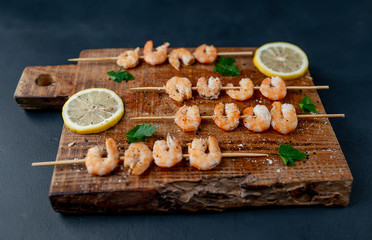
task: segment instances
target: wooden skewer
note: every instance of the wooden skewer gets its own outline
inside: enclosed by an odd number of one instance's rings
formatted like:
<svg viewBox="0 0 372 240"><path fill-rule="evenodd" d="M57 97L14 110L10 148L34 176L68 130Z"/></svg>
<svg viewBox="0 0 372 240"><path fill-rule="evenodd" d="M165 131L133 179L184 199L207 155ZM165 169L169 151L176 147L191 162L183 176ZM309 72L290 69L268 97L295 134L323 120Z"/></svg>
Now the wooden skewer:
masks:
<svg viewBox="0 0 372 240"><path fill-rule="evenodd" d="M329 118L345 118L345 114L304 114L300 115L297 115L298 118L324 118L322 117Z"/></svg>
<svg viewBox="0 0 372 240"><path fill-rule="evenodd" d="M63 165L67 165L78 164L85 163L85 159L79 159L77 160L68 160L56 161L42 162L38 162L32 163L33 168L34 167L41 166L46 166Z"/></svg>
<svg viewBox="0 0 372 240"><path fill-rule="evenodd" d="M323 89L329 89L329 86L327 85L323 86L286 86L287 90L300 90L300 89L304 90ZM143 90L148 90L150 91L155 90L162 91L160 90L165 90L165 87L138 87L134 88L130 88L130 90L138 91ZM241 88L242 87L221 87L222 90L237 90ZM255 90L259 90L260 88L259 86L255 86L254 88ZM197 90L197 87L192 87L192 90Z"/></svg>
<svg viewBox="0 0 372 240"><path fill-rule="evenodd" d="M100 57L96 58L76 58L68 59L68 61L109 61L116 60L119 58L117 57ZM241 52L222 52L216 54L219 56L252 56L254 52L250 51L243 51ZM143 60L144 56L143 56L138 57Z"/></svg>
<svg viewBox="0 0 372 240"><path fill-rule="evenodd" d="M58 161L42 162L38 162L32 163L32 167L45 166L66 165L79 164L85 163L85 159L80 159L76 160L66 160ZM267 157L268 155L269 154L255 153L234 153L230 152L232 153L222 153L222 157ZM183 158L188 158L189 156L189 154L183 154ZM123 161L124 159L124 157L120 157L120 160Z"/></svg>
<svg viewBox="0 0 372 240"><path fill-rule="evenodd" d="M251 51L243 51L239 52L220 52L216 54L219 56L252 56L253 54L253 52Z"/></svg>
<svg viewBox="0 0 372 240"><path fill-rule="evenodd" d="M68 59L68 61L105 61L116 60L119 58L117 57L100 57L96 58L76 58Z"/></svg>
<svg viewBox="0 0 372 240"><path fill-rule="evenodd" d="M325 118L323 117L330 118L344 118L345 116L345 114L300 114L296 116L299 118ZM132 120L155 120L170 119L174 119L174 116L151 116L147 117L137 117L129 118ZM213 116L201 116L201 119L213 119ZM241 114L240 119L243 119L247 117L246 115L242 115Z"/></svg>

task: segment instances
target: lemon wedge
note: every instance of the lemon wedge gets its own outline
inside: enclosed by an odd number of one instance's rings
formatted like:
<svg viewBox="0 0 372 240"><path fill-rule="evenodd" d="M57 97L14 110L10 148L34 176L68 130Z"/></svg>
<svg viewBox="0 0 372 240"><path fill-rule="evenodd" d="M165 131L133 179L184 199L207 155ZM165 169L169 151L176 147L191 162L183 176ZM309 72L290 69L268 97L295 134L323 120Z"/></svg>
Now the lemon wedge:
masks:
<svg viewBox="0 0 372 240"><path fill-rule="evenodd" d="M65 124L70 130L79 134L86 134L102 132L117 124L124 114L124 105L122 99L112 90L101 88L93 88L89 89L86 89L79 92L70 97L63 107L62 112L62 116Z"/></svg>
<svg viewBox="0 0 372 240"><path fill-rule="evenodd" d="M308 59L304 51L297 46L293 44L284 42L274 42L272 43L268 43L263 45L256 50L253 60L254 64L258 70L267 76L279 76L286 80L291 79L297 78L305 74L308 68Z"/></svg>

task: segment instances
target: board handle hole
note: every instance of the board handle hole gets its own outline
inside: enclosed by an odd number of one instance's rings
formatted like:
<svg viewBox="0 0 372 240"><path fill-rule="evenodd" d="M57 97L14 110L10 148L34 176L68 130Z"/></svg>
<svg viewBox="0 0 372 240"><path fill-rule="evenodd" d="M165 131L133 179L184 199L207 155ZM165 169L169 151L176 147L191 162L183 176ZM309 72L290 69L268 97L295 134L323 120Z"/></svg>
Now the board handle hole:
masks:
<svg viewBox="0 0 372 240"><path fill-rule="evenodd" d="M48 86L56 82L54 77L49 74L43 74L39 75L37 79L35 81L37 85L42 86Z"/></svg>

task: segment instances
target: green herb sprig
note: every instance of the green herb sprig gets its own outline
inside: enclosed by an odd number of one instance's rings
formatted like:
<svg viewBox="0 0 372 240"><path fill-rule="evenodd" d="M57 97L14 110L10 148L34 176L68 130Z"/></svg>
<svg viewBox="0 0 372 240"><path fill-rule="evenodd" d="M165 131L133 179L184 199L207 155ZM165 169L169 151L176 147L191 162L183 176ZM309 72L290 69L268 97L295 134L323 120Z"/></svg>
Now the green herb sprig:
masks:
<svg viewBox="0 0 372 240"><path fill-rule="evenodd" d="M240 75L240 71L239 70L234 63L235 61L235 59L231 58L227 58L221 57L218 62L217 61L214 68L214 72L218 72L226 76L236 76Z"/></svg>
<svg viewBox="0 0 372 240"><path fill-rule="evenodd" d="M107 73L111 79L115 82L122 82L120 81L125 80L127 82L134 79L133 75L132 75L127 71L123 71L122 72L123 68L122 66L117 72L113 71L111 71L107 72Z"/></svg>
<svg viewBox="0 0 372 240"><path fill-rule="evenodd" d="M141 125L137 125L127 133L125 135L129 143L144 141L147 141L147 137L151 137L152 135L156 130L156 126L154 126L150 124L139 124Z"/></svg>
<svg viewBox="0 0 372 240"><path fill-rule="evenodd" d="M309 97L305 96L300 102L299 105L302 111L305 113L311 112L312 113L317 113L316 108L316 107L312 102L312 101Z"/></svg>
<svg viewBox="0 0 372 240"><path fill-rule="evenodd" d="M282 159L285 165L289 166L293 166L295 165L294 160L302 160L305 156L306 158L307 154L297 149L294 149L293 146L288 144L289 145L280 145L278 152L279 153L270 153L270 155L279 155Z"/></svg>

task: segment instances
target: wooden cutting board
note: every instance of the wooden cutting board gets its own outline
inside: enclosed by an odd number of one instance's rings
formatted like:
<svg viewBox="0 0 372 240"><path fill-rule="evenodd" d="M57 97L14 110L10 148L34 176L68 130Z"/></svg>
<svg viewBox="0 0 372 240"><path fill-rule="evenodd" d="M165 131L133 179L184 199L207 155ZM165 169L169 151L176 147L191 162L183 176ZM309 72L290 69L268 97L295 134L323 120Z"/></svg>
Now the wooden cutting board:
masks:
<svg viewBox="0 0 372 240"><path fill-rule="evenodd" d="M217 137L223 152L256 152L265 153L276 152L280 144L291 144L296 148L308 153L308 158L298 162L292 167L285 166L279 156L248 158L223 158L222 163L211 171L199 171L189 166L186 159L171 169L163 169L153 165L142 176L130 176L121 165L112 175L104 177L88 175L84 164L55 166L49 194L51 203L55 211L69 213L143 211L176 211L221 210L249 206L282 205L307 205L344 206L348 205L353 178L329 120L325 118L300 120L298 127L295 131L287 135L282 135L271 129L262 133L253 133L241 125L231 132L226 132L218 128L212 120L203 120L198 132L183 133L172 120L145 121L157 126L155 134L146 143L151 149L156 140L165 138L168 133L181 140L186 154L186 145L194 138L206 137L212 135ZM265 98L256 90L252 99L242 102L232 100L223 92L218 100L206 100L199 97L197 92L193 92L193 99L183 103L175 102L163 92L133 92L127 89L132 87L149 86L163 86L168 79L176 75L189 78L195 87L198 78L202 76L217 76L221 78L223 85L231 82L236 86L242 77L250 77L257 86L265 78L253 65L252 56L235 57L237 66L241 71L241 77L226 77L213 72L213 65L204 65L197 63L191 66L183 66L179 72L166 63L159 66L152 66L141 62L138 67L130 71L135 79L129 82L116 83L110 80L106 72L119 69L114 61L96 62L81 62L76 65L46 66L29 67L25 69L15 93L15 99L20 106L26 109L60 109L63 104L73 93L86 88L101 87L113 90L123 99L125 106L125 115L116 126L100 134L84 135L75 134L64 126L62 132L56 160L83 158L90 147L97 145L104 146L106 138L113 137L118 143L122 155L128 146L124 135L137 124L145 122L129 120L132 116L173 115L182 105L199 105L202 115L212 115L215 104L222 102L235 102L241 110L248 106L263 104L271 108L272 101ZM326 113L316 90L290 90L282 102L292 104L296 107L297 113L301 113L298 104L304 96L310 96L320 113ZM79 57L106 57L118 55L126 49L99 49L82 51ZM287 81L287 85L313 85L313 81L308 71L302 78ZM220 48L219 51L254 51L256 48ZM333 121L343 121L341 118Z"/></svg>

